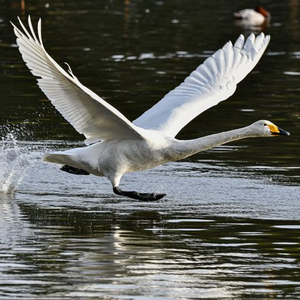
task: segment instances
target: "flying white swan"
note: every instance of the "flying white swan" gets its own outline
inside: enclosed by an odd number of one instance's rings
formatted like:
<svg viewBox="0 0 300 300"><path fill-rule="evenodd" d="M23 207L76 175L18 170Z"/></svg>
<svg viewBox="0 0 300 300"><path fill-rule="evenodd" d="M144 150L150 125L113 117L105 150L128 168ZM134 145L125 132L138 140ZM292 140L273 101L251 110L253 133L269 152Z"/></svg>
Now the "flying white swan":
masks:
<svg viewBox="0 0 300 300"><path fill-rule="evenodd" d="M254 67L257 63L268 45L270 38L262 33L258 36L250 35L246 41L242 35L237 40L234 45L229 42L208 59L187 77L183 83L167 94L164 98L133 122L131 122L116 109L86 87L75 77L70 68L68 73L57 64L46 51L42 43L41 28L41 20L38 21L38 36L34 32L30 17L28 18L29 32L19 18L22 31L13 24L19 48L23 58L33 75L37 76L38 85L52 103L68 122L80 133L86 137L85 143L90 146L44 154L43 160L49 162L63 165L62 170L75 174L92 174L106 177L111 181L114 193L136 199L143 200L154 200L161 199L166 194L148 193L141 193L133 191L122 191L119 186L121 177L126 173L148 169L158 166L167 162L180 160L197 153L225 143L249 137L264 137L284 135L290 135L272 123L264 120L258 121L249 126L192 140L179 140L174 137L182 128L199 114L229 97L235 92L236 86Z"/></svg>

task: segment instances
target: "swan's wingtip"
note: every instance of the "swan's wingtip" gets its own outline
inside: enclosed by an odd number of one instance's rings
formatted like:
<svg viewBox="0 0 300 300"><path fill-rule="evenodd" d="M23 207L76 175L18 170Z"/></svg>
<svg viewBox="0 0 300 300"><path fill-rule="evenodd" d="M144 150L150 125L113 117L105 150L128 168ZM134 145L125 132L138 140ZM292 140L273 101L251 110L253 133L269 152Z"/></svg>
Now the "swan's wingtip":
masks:
<svg viewBox="0 0 300 300"><path fill-rule="evenodd" d="M15 25L11 20L10 23L13 27L13 28L17 27Z"/></svg>
<svg viewBox="0 0 300 300"><path fill-rule="evenodd" d="M237 39L234 44L234 48L238 49L242 49L243 46L245 41L245 36L242 34L241 33Z"/></svg>

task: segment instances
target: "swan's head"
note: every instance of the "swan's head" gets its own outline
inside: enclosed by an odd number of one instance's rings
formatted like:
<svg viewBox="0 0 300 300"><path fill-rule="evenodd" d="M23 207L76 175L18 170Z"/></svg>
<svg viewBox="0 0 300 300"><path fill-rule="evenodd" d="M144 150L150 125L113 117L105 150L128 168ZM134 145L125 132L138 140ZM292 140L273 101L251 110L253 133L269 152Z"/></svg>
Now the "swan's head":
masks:
<svg viewBox="0 0 300 300"><path fill-rule="evenodd" d="M267 120L261 120L252 124L251 127L252 127L254 132L258 134L260 136L273 136L290 135L290 133L278 127L278 126Z"/></svg>

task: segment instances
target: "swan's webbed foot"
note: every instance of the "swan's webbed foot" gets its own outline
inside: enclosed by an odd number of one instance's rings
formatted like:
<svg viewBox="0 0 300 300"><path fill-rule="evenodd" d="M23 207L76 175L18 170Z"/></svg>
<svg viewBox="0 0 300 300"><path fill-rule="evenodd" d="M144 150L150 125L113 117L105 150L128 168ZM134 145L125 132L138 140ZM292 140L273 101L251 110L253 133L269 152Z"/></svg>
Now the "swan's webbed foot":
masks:
<svg viewBox="0 0 300 300"><path fill-rule="evenodd" d="M133 199L145 201L154 201L162 199L166 194L152 193L141 193L134 191L123 191L118 187L114 187L113 190L115 194L128 197Z"/></svg>
<svg viewBox="0 0 300 300"><path fill-rule="evenodd" d="M80 175L90 175L90 173L82 169L76 168L68 165L64 165L59 169L66 172L67 172L71 174Z"/></svg>

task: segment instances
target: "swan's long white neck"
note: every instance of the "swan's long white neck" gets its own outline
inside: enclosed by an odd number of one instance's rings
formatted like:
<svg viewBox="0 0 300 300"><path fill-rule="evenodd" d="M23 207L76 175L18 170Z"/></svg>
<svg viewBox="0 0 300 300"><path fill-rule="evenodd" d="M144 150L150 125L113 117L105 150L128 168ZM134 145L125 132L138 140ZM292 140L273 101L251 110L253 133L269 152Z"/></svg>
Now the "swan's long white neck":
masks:
<svg viewBox="0 0 300 300"><path fill-rule="evenodd" d="M220 145L230 142L246 138L252 137L256 137L261 136L254 133L250 125L246 127L216 134L211 135L191 140L178 140L178 143L176 143L175 151L178 156L182 159L203 151L207 150Z"/></svg>

